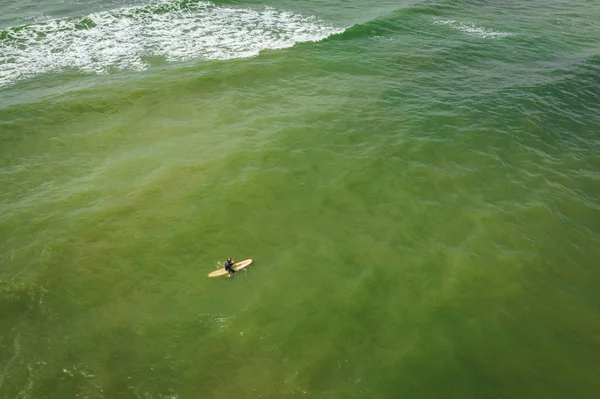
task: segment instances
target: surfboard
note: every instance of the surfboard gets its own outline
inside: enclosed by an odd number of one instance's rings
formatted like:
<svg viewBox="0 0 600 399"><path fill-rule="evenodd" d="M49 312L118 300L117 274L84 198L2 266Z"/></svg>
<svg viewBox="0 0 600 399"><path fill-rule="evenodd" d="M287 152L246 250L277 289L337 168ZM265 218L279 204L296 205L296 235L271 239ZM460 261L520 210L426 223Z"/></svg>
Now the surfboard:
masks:
<svg viewBox="0 0 600 399"><path fill-rule="evenodd" d="M239 262L235 263L233 266L233 270L237 271L244 268L252 263L252 259L246 259L246 260ZM208 277L215 277L222 276L228 274L224 267L220 269L216 270L208 274Z"/></svg>

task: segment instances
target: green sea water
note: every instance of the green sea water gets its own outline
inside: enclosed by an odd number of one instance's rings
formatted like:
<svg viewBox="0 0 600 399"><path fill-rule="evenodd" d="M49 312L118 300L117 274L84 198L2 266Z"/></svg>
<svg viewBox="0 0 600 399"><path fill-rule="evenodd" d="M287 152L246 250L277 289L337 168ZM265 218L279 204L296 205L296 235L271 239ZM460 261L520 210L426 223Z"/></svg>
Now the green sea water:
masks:
<svg viewBox="0 0 600 399"><path fill-rule="evenodd" d="M0 0L0 399L9 398L503 398L598 398L600 385L600 3L589 1L317 1L129 2L116 0L15 2ZM255 262L232 278L206 278L228 257Z"/></svg>

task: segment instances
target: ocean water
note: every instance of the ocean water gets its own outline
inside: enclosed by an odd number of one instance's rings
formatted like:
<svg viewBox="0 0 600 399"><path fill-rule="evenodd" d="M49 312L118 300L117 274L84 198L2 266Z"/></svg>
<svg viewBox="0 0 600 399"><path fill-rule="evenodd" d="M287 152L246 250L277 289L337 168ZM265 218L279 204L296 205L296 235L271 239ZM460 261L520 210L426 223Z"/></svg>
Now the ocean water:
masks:
<svg viewBox="0 0 600 399"><path fill-rule="evenodd" d="M129 0L0 0L0 398L473 398L598 398L600 387L600 3L593 1L360 1L283 0L167 1ZM255 262L232 278L206 278L229 256Z"/></svg>

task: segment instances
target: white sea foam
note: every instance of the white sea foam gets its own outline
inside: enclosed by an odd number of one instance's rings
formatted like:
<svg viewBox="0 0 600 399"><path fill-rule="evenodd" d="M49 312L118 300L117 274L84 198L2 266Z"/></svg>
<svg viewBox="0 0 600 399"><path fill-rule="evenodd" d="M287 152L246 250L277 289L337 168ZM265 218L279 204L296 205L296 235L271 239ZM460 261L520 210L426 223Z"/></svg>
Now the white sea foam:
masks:
<svg viewBox="0 0 600 399"><path fill-rule="evenodd" d="M434 23L438 25L445 25L462 32L468 35L473 36L484 38L500 38L510 36L514 35L509 32L500 32L490 29L482 27L479 27L473 24L467 24L453 20L434 20Z"/></svg>
<svg viewBox="0 0 600 399"><path fill-rule="evenodd" d="M316 18L269 8L258 10L217 6L210 2L170 1L135 7L95 13L82 18L59 19L25 26L0 30L0 87L41 73L73 68L89 73L103 74L113 69L125 69L142 70L148 67L143 57L150 56L161 56L170 61L181 61L199 58L203 59L222 60L255 56L262 50L288 48L299 42L318 41L341 31L324 23Z"/></svg>

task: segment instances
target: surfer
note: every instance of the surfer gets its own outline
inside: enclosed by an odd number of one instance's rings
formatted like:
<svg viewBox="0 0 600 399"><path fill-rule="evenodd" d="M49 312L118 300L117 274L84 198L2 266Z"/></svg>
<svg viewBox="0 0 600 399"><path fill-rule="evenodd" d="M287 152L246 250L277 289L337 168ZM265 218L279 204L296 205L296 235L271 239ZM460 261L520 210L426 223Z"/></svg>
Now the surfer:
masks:
<svg viewBox="0 0 600 399"><path fill-rule="evenodd" d="M225 269L227 272L229 278L234 272L235 274L235 270L233 268L234 263L231 257L229 257L225 262L224 267L225 265Z"/></svg>

